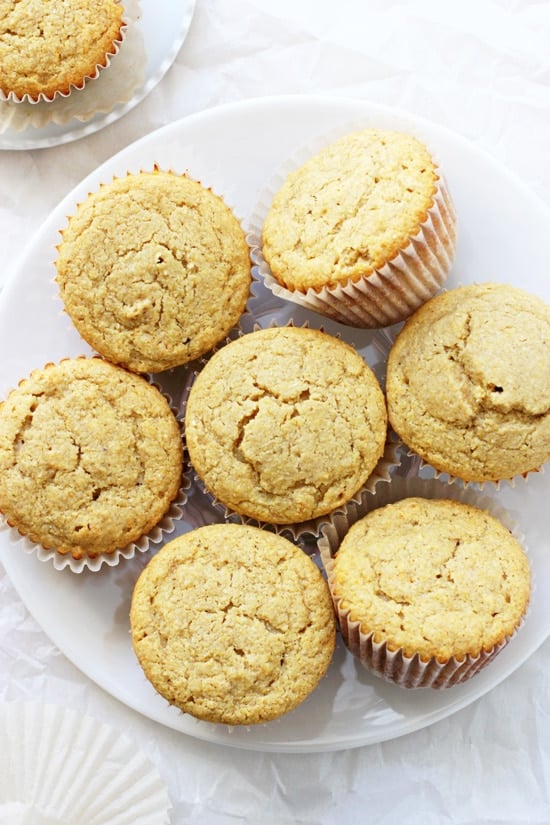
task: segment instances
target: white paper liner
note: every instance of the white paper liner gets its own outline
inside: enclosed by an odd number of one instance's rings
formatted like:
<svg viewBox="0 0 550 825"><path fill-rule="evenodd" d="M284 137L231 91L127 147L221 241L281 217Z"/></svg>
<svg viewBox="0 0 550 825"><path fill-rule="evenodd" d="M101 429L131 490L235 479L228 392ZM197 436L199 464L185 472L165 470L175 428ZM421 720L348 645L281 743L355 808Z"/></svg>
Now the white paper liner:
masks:
<svg viewBox="0 0 550 825"><path fill-rule="evenodd" d="M184 477L183 485L164 516L150 532L127 546L109 553L103 553L94 558L86 557L75 559L68 553L64 555L54 549L47 549L35 544L26 536L21 535L16 528L9 525L5 517L0 516L0 531L8 531L10 540L17 550L36 555L37 559L42 562L52 562L56 570L70 569L74 573L81 573L85 570L97 573L103 566L114 567L118 565L122 559L131 559L138 553L147 553L151 545L160 543L175 530L175 522L181 520L184 508L187 502L187 495L186 491L190 485L190 480Z"/></svg>
<svg viewBox="0 0 550 825"><path fill-rule="evenodd" d="M268 530L296 541L305 536L318 537L323 526L332 523L333 513L340 513L341 507L336 508L333 512L311 519L302 522L289 524L278 524L262 521L237 513L218 500L206 487L202 480L195 471L193 481L209 501L211 506L218 510L223 516L226 521L254 526ZM396 446L393 442L387 441L382 456L365 484L353 497L349 502L357 502L365 493L373 495L380 483L390 483L392 470L400 464Z"/></svg>
<svg viewBox="0 0 550 825"><path fill-rule="evenodd" d="M374 633L365 634L361 631L359 622L350 619L348 610L340 609L341 600L333 594L333 599L343 640L352 654L375 675L408 689L417 688L445 689L467 681L489 664L516 634L524 623L528 608L513 632L489 651L481 651L478 656L467 656L462 660L451 658L443 664L434 657L424 662L419 655L406 656L401 649L390 651L385 642L374 642ZM406 477L396 475L389 486L380 487L374 497L363 497L359 504L353 502L334 516L332 524L323 527L317 545L329 585L333 593L334 556L341 542L351 526L370 511L410 496L418 496L430 499L439 498L453 500L474 506L484 510L497 519L510 531L525 550L525 539L517 524L506 510L493 498L479 495L475 490L448 486L435 479L422 479L414 476Z"/></svg>
<svg viewBox="0 0 550 825"><path fill-rule="evenodd" d="M141 16L139 0L124 0L124 10L121 40L116 42L112 54L107 55L107 64L103 67L97 67L95 74L87 78L81 87L73 87L68 94L57 93L50 101L43 96L35 101L31 99L16 99L12 93L8 96L0 94L0 135L8 129L21 131L30 127L39 128L51 123L64 124L74 118L83 123L99 113L109 113L116 105L128 102L144 81L145 75L146 56L143 36L137 24Z"/></svg>
<svg viewBox="0 0 550 825"><path fill-rule="evenodd" d="M287 289L277 281L263 255L261 236L262 227L274 196L284 182L288 173L297 168L336 137L331 136L322 141L318 140L301 150L276 173L260 196L249 222L250 230L249 241L257 275L276 296L321 314L346 325L364 328L379 328L403 321L438 291L447 278L454 260L456 244L456 216L452 200L444 177L439 169L438 189L433 197L433 204L418 232L400 252L380 269L361 279L331 288L309 289L305 292ZM348 127L348 132L365 126Z"/></svg>
<svg viewBox="0 0 550 825"><path fill-rule="evenodd" d="M208 489L200 476L194 470L193 482L207 500L210 506L216 509L225 520L266 529L296 541L305 536L318 537L322 526L331 523L332 513L327 514L298 523L286 524L277 524L258 520L236 512L217 499L215 495ZM400 465L399 446L392 432L388 428L388 435L382 455L366 482L349 501L359 502L364 494L373 494L380 483L390 483L392 472ZM181 391L178 405L179 411L178 415L184 425L185 413L188 397L196 377L209 358L202 358L197 369L189 373ZM385 363L380 361L369 365L383 387L383 376L385 372ZM213 350L212 354L224 345L247 333L240 329L235 329L233 336L227 338ZM380 353L386 352L389 342L385 337L384 342L380 344ZM274 319L267 326L271 328L283 326ZM265 328L255 324L250 331ZM292 318L284 326L295 326ZM311 326L306 320L301 326L307 328ZM341 506L332 512L340 512Z"/></svg>
<svg viewBox="0 0 550 825"><path fill-rule="evenodd" d="M477 481L476 482L464 480L447 472L440 471L408 447L404 443L396 434L395 436L400 446L405 449L407 459L417 464L418 473L424 478L434 478L442 482L451 485L459 485L463 487L480 491L490 489L499 490L504 486L515 487L517 483L523 483L527 484L529 477L533 474L545 472L545 465L520 475L511 478L495 480Z"/></svg>
<svg viewBox="0 0 550 825"><path fill-rule="evenodd" d="M167 789L155 766L136 748L136 744L101 721L58 706L15 702L5 702L0 708L0 822L12 825L168 825L171 805Z"/></svg>
<svg viewBox="0 0 550 825"><path fill-rule="evenodd" d="M23 551L29 554L35 554L40 562L52 562L55 569L60 571L67 569L77 574L86 570L97 573L103 566L116 567L122 559L130 560L138 553L147 553L151 545L163 542L167 536L174 532L177 523L182 517L188 498L187 492L191 485L189 466L184 449L184 465L180 487L176 496L160 521L148 532L135 541L110 553L101 553L95 557L85 556L77 560L69 553L61 553L55 549L48 549L34 542L28 537L19 532L17 527L10 525L6 517L0 513L0 532L6 532L15 552ZM178 422L178 410L171 397L150 375L142 375L146 380L160 391L169 404Z"/></svg>

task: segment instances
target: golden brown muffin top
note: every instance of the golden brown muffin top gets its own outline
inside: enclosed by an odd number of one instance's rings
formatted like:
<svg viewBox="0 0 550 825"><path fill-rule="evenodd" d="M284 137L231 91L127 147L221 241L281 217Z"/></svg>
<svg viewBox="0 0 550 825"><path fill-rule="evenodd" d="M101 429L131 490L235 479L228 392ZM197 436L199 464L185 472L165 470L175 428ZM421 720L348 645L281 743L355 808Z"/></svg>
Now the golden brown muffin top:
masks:
<svg viewBox="0 0 550 825"><path fill-rule="evenodd" d="M139 372L159 372L190 361L206 352L227 335L240 318L248 299L251 280L249 252L240 223L220 197L187 176L156 170L114 179L82 202L63 231L57 262L57 281L65 308L83 338L98 352L114 362Z"/></svg>
<svg viewBox="0 0 550 825"><path fill-rule="evenodd" d="M45 366L20 383L0 406L0 508L12 526L38 544L78 558L93 557L124 547L149 531L164 516L180 487L182 470L182 439L178 423L167 401L159 391L145 380L98 358L76 358Z"/></svg>
<svg viewBox="0 0 550 825"><path fill-rule="evenodd" d="M262 251L275 278L288 289L305 292L309 288L319 289L367 276L393 258L418 231L433 202L438 178L436 167L426 147L412 135L387 130L365 129L347 135L323 149L296 170L290 173L274 198L262 229Z"/></svg>
<svg viewBox="0 0 550 825"><path fill-rule="evenodd" d="M528 560L520 544L500 521L479 508L449 500L433 500L411 497L372 511L353 525L342 541L334 560L333 592L341 600L340 610L350 610L350 620L359 621L364 634L373 633L375 642L386 642L391 650L401 649L409 658L417 653L424 659L435 657L443 662L454 656L461 661L466 655L477 656L482 650L489 651L513 632L526 609L530 591L530 576Z"/></svg>
<svg viewBox="0 0 550 825"><path fill-rule="evenodd" d="M186 408L185 429L190 457L196 471L212 494L230 509L261 521L285 524L305 521L327 513L352 497L370 476L383 453L386 437L386 413L384 397L375 375L355 349L338 339L321 331L304 328L287 327L264 329L245 335L220 349L203 368L192 387Z"/></svg>
<svg viewBox="0 0 550 825"><path fill-rule="evenodd" d="M182 535L165 545L142 572L133 592L130 618L134 649L147 678L167 701L199 719L233 725L261 723L271 720L293 709L311 693L330 665L335 643L335 619L328 587L315 563L300 549L280 536L249 526L222 524L206 526Z"/></svg>
<svg viewBox="0 0 550 825"><path fill-rule="evenodd" d="M398 336L389 354L386 387L390 422L405 443L436 468L468 481L481 481L507 479L537 469L550 458L550 307L539 298L515 287L502 284L485 283L452 290L432 299L413 315Z"/></svg>
<svg viewBox="0 0 550 825"><path fill-rule="evenodd" d="M95 75L96 67L107 65L107 56L114 53L114 45L121 37L123 6L114 0L46 0L0 0L0 88L6 95L13 91L20 99L26 94L36 100L41 93L50 99L57 92L68 94L72 85L80 87L86 77Z"/></svg>

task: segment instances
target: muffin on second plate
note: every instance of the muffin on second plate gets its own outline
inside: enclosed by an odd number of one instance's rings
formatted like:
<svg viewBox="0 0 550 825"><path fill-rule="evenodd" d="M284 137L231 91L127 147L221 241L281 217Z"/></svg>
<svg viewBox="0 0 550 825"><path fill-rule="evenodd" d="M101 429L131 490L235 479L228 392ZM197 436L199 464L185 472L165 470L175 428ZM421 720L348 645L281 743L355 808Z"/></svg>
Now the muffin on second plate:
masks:
<svg viewBox="0 0 550 825"><path fill-rule="evenodd" d="M324 548L323 557L343 636L349 649L375 673L405 687L448 687L471 678L500 652L520 625L530 599L530 572L527 557L519 542L499 520L480 508L459 501L408 497L370 511L351 526L339 545L328 543L330 554Z"/></svg>
<svg viewBox="0 0 550 825"><path fill-rule="evenodd" d="M331 662L335 645L336 625L329 589L318 567L301 549L282 537L249 525L217 524L195 529L169 542L152 558L135 584L130 615L133 646L139 662L152 685L170 703L199 719L231 725L248 725L270 721L295 708L314 690Z"/></svg>
<svg viewBox="0 0 550 825"><path fill-rule="evenodd" d="M539 469L550 457L550 306L538 297L506 284L484 283L454 289L432 299L414 314L399 334L389 354L386 387L390 423L405 444L436 469L468 482L480 482L505 480Z"/></svg>
<svg viewBox="0 0 550 825"><path fill-rule="evenodd" d="M209 492L235 513L273 524L290 524L306 521L328 513L350 499L369 479L385 449L387 420L384 396L374 373L354 348L333 336L315 329L290 327L262 329L242 336L218 350L202 369L190 391L185 410L185 433L191 464Z"/></svg>
<svg viewBox="0 0 550 825"><path fill-rule="evenodd" d="M182 483L183 446L180 428L168 402L159 390L141 377L96 357L66 359L37 370L19 384L0 405L0 509L9 524L38 545L78 559L109 554L134 542L147 533L161 520L176 497Z"/></svg>
<svg viewBox="0 0 550 825"><path fill-rule="evenodd" d="M123 5L115 0L71 0L40 2L36 0L0 1L0 91L4 98L15 101L51 101L58 95L68 96L74 89L81 90L88 79L94 79L100 70L109 65L110 58L116 53L123 38Z"/></svg>
<svg viewBox="0 0 550 825"><path fill-rule="evenodd" d="M129 174L102 186L79 205L63 231L56 262L58 284L65 309L83 338L100 354L116 363L138 372L160 372L191 361L208 351L228 334L243 313L249 296L251 278L249 250L241 226L231 210L220 197L187 176L155 169L151 172Z"/></svg>
<svg viewBox="0 0 550 825"><path fill-rule="evenodd" d="M267 272L260 266L266 285L276 294L344 323L360 327L380 327L402 321L437 291L448 275L454 258L456 235L456 220L451 198L437 164L424 144L414 136L397 131L369 128L348 134L319 151L296 170L290 172L274 197L261 229L261 252L269 268Z"/></svg>

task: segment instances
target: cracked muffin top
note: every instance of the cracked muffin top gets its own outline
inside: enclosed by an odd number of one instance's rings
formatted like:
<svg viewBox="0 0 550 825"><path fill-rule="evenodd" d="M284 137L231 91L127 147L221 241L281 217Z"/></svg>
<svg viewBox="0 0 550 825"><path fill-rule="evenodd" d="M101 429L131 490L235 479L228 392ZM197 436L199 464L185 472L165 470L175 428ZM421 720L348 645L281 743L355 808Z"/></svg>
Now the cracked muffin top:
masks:
<svg viewBox="0 0 550 825"><path fill-rule="evenodd" d="M438 181L437 168L426 147L414 136L389 130L365 129L348 134L321 150L288 176L274 198L262 229L262 251L275 279L288 289L305 292L310 288L331 287L368 276L396 256L418 232L433 203Z"/></svg>
<svg viewBox="0 0 550 825"><path fill-rule="evenodd" d="M261 521L282 524L302 522L327 513L350 499L370 477L384 451L387 425L385 401L376 376L355 349L331 335L307 328L286 327L263 329L244 335L216 352L199 374L189 393L185 416L185 432L191 462L208 490L228 508Z"/></svg>
<svg viewBox="0 0 550 825"><path fill-rule="evenodd" d="M6 96L13 92L20 100L26 95L36 101L41 95L51 100L57 93L68 94L73 86L81 88L86 78L94 76L97 68L106 67L109 55L114 54L116 42L121 40L123 6L114 0L47 0L0 0L0 89Z"/></svg>
<svg viewBox="0 0 550 825"><path fill-rule="evenodd" d="M438 470L470 482L498 481L534 471L550 458L550 306L534 295L504 284L486 283L455 289L433 298L412 316L397 337L388 359L386 390L390 423L405 444Z"/></svg>
<svg viewBox="0 0 550 825"><path fill-rule="evenodd" d="M91 558L123 548L147 533L165 514L181 486L183 448L180 428L168 402L158 389L142 378L96 357L67 359L35 371L12 391L0 406L0 509L10 524L36 543L77 559L87 556Z"/></svg>
<svg viewBox="0 0 550 825"><path fill-rule="evenodd" d="M113 179L81 203L63 231L56 262L58 284L65 309L81 335L96 351L112 361L138 372L160 372L188 362L207 352L236 325L246 306L251 282L249 251L239 222L220 197L187 176L156 170Z"/></svg>
<svg viewBox="0 0 550 825"><path fill-rule="evenodd" d="M443 663L453 656L460 660L468 655L475 657L504 641L517 627L527 607L530 593L530 572L527 558L520 544L500 521L481 509L457 501L411 497L372 511L353 525L345 536L335 555L331 587L341 612L350 611L350 621L358 621L364 634L373 634L375 643L386 643L391 651L401 649L408 658L418 653L424 661L436 656Z"/></svg>
<svg viewBox="0 0 550 825"><path fill-rule="evenodd" d="M167 701L199 719L231 725L268 722L295 708L312 692L328 668L333 655L336 632L335 617L328 587L318 567L302 550L283 537L248 525L218 524L195 529L169 542L153 557L138 579L132 598L130 617L133 648L147 678Z"/></svg>

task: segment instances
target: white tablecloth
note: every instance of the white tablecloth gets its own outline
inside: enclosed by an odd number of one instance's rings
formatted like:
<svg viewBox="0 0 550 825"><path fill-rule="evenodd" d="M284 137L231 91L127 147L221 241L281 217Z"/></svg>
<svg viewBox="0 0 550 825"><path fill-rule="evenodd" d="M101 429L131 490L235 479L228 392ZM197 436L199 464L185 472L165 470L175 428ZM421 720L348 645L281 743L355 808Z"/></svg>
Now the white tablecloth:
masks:
<svg viewBox="0 0 550 825"><path fill-rule="evenodd" d="M522 179L550 206L550 3L521 0L463 0L459 2L388 0L198 0L192 26L173 67L145 101L119 121L80 141L42 150L0 152L0 285L47 214L73 186L102 162L140 136L175 119L221 103L259 96L313 92L357 97L395 106L449 127L485 149ZM134 737L137 746L148 752L168 786L172 804L172 825L283 823L326 825L363 822L416 825L484 823L520 825L550 823L550 639L501 685L465 709L429 727L394 740L344 752L313 754L259 754L204 743L144 719L102 691L66 660L31 617L0 566L0 700L30 699L64 705L92 714Z"/></svg>

